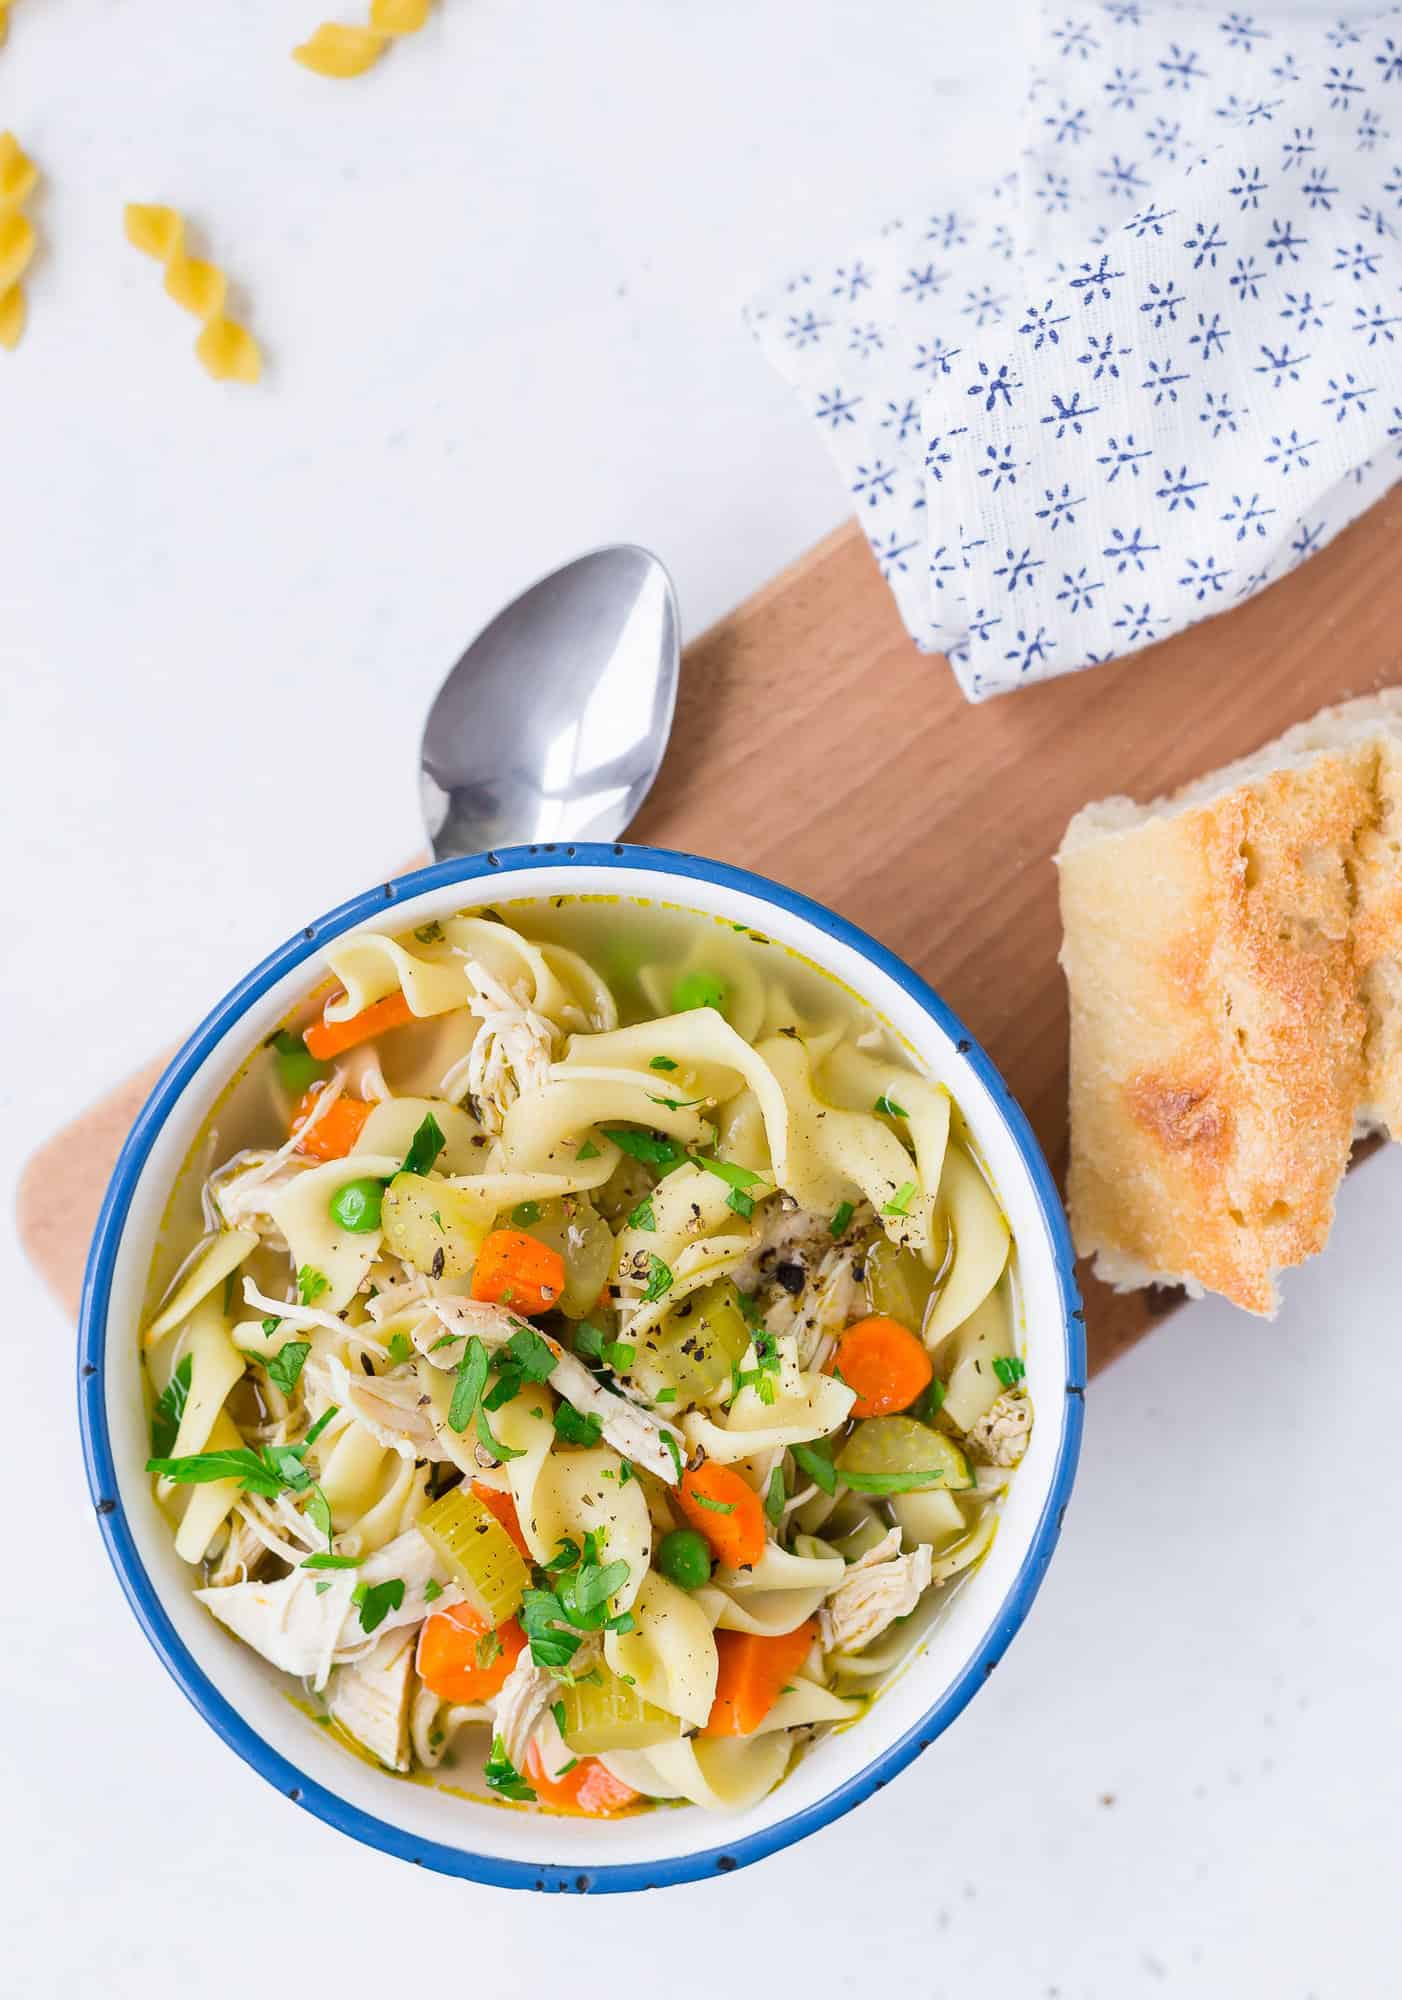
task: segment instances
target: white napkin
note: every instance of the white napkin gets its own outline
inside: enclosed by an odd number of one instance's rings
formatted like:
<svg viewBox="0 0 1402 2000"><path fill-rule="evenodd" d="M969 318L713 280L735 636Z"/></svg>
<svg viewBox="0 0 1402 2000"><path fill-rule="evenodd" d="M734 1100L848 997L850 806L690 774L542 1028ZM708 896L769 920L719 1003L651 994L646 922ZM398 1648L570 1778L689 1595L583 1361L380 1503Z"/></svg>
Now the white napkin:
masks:
<svg viewBox="0 0 1402 2000"><path fill-rule="evenodd" d="M911 212L832 264L807 266L751 304L746 315L764 350L802 395L835 455L879 564L918 645L947 653L972 700L1130 653L1250 596L1326 544L1402 474L1402 9L1323 27L1238 11L1195 12L1113 0L1043 15L1021 166L972 204Z"/></svg>

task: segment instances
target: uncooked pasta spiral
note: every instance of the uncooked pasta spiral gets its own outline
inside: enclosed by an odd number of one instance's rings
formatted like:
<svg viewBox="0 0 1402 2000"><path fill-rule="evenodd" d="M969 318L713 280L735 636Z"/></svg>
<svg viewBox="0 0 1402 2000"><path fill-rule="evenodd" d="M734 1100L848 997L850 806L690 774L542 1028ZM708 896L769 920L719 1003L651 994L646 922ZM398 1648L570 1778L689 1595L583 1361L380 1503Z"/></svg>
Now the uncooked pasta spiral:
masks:
<svg viewBox="0 0 1402 2000"><path fill-rule="evenodd" d="M0 346L14 350L23 334L26 316L25 296L20 279L35 253L36 241L33 225L20 209L38 184L38 169L10 132L0 133ZM0 39L3 35L4 11L0 0Z"/></svg>
<svg viewBox="0 0 1402 2000"><path fill-rule="evenodd" d="M164 285L169 297L204 323L195 345L196 356L214 379L256 382L261 374L262 356L252 333L224 313L227 279L219 266L189 255L185 247L185 225L180 213L165 205L130 203L125 210L126 236L134 247L164 264Z"/></svg>
<svg viewBox="0 0 1402 2000"><path fill-rule="evenodd" d="M326 22L292 52L295 60L316 73L336 80L360 76L377 63L393 40L421 31L428 17L432 0L372 0L368 25L362 27Z"/></svg>

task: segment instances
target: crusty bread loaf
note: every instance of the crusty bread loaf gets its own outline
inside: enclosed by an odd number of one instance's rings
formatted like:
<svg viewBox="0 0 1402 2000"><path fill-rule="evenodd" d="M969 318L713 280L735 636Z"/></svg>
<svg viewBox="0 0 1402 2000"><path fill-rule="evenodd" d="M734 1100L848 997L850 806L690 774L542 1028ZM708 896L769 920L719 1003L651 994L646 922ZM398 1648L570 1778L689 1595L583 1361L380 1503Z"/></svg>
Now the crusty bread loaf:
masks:
<svg viewBox="0 0 1402 2000"><path fill-rule="evenodd" d="M1322 1248L1355 1132L1377 1127L1402 1137L1402 688L1325 711L1250 757L1148 807L1118 798L1087 807L1072 820L1057 857L1071 1019L1069 1204L1077 1249L1121 1289L1154 1282L1214 1290L1258 1314L1277 1309L1276 1274Z"/></svg>

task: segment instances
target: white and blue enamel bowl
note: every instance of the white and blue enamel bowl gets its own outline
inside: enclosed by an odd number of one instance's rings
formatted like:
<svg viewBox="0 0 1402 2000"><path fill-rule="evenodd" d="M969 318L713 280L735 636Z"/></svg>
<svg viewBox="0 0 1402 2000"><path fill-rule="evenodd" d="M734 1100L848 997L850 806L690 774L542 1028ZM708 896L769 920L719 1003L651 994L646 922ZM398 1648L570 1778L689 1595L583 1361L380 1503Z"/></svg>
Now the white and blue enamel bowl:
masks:
<svg viewBox="0 0 1402 2000"><path fill-rule="evenodd" d="M1054 1551L1075 1473L1082 1424L1085 1344L1067 1226L1052 1178L1025 1119L994 1066L936 994L883 946L815 903L746 871L657 849L583 846L511 849L434 866L371 890L322 917L274 952L216 1006L162 1076L126 1142L101 1212L86 1271L79 1336L80 1406L87 1475L107 1547L130 1606L171 1676L223 1740L288 1798L358 1840L434 1870L495 1885L542 1890L621 1891L680 1883L734 1870L817 1831L871 1795L938 1738L987 1680L1027 1614ZM355 927L410 928L474 902L582 893L654 900L747 924L833 973L881 1012L959 1103L1017 1238L1025 1319L1027 1380L1037 1415L1031 1442L988 1557L954 1596L921 1650L858 1723L817 1743L780 1787L751 1811L724 1819L695 1809L659 1811L602 1824L478 1803L380 1772L346 1753L287 1699L287 1682L209 1618L191 1595L191 1572L176 1557L143 1469L148 1452L137 1332L148 1269L169 1186L228 1076L304 992L327 942Z"/></svg>

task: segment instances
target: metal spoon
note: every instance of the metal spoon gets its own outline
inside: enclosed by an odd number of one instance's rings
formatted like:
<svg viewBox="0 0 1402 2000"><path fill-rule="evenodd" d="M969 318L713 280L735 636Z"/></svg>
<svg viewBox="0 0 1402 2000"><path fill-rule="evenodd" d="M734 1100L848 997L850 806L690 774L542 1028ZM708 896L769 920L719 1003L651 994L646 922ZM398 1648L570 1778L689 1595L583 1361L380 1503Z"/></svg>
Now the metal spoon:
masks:
<svg viewBox="0 0 1402 2000"><path fill-rule="evenodd" d="M652 785L669 739L679 668L679 617L672 583L661 561L641 547L615 544L582 556L541 579L501 611L467 648L441 688L427 718L421 749L421 802L428 834L437 860L517 843L615 840L629 823Z"/></svg>

